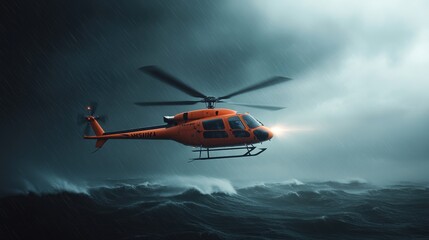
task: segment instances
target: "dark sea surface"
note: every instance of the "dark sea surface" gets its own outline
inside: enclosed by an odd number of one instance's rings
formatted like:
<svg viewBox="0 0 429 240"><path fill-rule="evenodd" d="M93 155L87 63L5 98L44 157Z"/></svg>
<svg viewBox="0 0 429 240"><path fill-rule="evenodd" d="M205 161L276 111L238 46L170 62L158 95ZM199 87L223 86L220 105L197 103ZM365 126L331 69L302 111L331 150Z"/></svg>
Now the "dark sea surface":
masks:
<svg viewBox="0 0 429 240"><path fill-rule="evenodd" d="M313 182L303 183L295 180L278 183L264 183L247 186L234 187L228 180L204 178L179 178L159 183L146 182L140 183L136 180L110 181L106 184L92 187L81 187L65 184L50 193L24 193L0 198L0 239L62 239L66 238L79 239L429 239L429 190L427 185L413 184L392 185L381 187L357 181L345 182Z"/></svg>

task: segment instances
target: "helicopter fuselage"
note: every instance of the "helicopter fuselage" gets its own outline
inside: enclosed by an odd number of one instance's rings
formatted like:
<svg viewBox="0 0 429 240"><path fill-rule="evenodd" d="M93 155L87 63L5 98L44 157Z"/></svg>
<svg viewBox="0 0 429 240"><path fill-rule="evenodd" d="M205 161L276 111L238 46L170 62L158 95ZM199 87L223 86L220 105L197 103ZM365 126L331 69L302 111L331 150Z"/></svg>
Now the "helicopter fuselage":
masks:
<svg viewBox="0 0 429 240"><path fill-rule="evenodd" d="M97 134L96 136L84 136L88 139L97 139L102 141L101 147L107 139L137 139L154 140L158 139L173 140L182 144L190 146L208 148L247 145L258 143L269 140L273 137L273 133L260 122L247 113L239 115L236 111L228 109L219 108L215 109L203 109L180 113L170 117L164 117L164 121L167 125L113 132L104 132L94 117L88 115L88 120Z"/></svg>

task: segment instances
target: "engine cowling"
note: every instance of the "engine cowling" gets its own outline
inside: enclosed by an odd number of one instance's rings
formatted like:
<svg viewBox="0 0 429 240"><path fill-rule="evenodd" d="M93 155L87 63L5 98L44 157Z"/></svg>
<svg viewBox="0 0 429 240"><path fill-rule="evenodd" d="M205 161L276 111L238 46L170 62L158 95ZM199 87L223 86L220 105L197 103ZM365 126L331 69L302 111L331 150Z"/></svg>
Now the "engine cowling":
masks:
<svg viewBox="0 0 429 240"><path fill-rule="evenodd" d="M177 114L174 116L164 116L164 122L170 124L177 124L189 121L191 121L209 117L227 115L232 114L236 114L237 112L233 110L220 108L218 109L204 109L185 112Z"/></svg>

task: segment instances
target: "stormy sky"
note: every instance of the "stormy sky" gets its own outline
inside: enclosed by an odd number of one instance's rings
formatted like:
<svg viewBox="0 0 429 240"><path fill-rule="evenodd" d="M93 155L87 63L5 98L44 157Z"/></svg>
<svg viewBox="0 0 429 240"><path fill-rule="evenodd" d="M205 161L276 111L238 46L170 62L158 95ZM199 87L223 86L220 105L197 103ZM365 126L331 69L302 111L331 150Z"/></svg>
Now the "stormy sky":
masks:
<svg viewBox="0 0 429 240"><path fill-rule="evenodd" d="M278 181L297 179L305 181L360 179L376 183L389 183L403 181L427 181L429 150L429 68L429 3L425 1L323 1L166 1L64 1L45 0L41 1L6 1L1 3L1 86L0 105L2 133L0 175L2 193L43 189L56 179L74 183L96 181L106 179L147 178L155 181L166 176L202 176L227 179L235 183ZM208 95L220 96L276 75L292 77L293 82L235 97L233 101L286 106L284 110L274 112L235 106L219 105L252 114L269 127L275 126L285 130L271 141L263 144L268 150L257 158L187 163L193 149L171 141L108 141L101 150L93 155L94 142L81 139L83 128L76 125L76 116L89 101L98 101L98 114L108 114L110 120L103 125L106 132L161 124L163 115L170 115L204 106L158 107L137 107L135 101L194 100L183 93L145 75L136 69L145 65L157 65Z"/></svg>

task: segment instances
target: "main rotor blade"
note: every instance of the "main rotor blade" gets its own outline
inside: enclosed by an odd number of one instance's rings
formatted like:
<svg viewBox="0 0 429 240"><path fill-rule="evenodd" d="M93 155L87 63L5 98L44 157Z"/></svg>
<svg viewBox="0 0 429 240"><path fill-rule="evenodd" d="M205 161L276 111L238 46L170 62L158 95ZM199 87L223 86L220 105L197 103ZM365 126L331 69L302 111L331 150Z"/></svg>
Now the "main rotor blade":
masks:
<svg viewBox="0 0 429 240"><path fill-rule="evenodd" d="M268 110L275 111L280 110L286 108L284 107L278 106L262 105L257 105L241 103L231 102L227 102L223 101L221 102L226 103L234 105L245 106L250 107L263 109Z"/></svg>
<svg viewBox="0 0 429 240"><path fill-rule="evenodd" d="M182 81L162 70L156 66L144 66L138 69L149 75L157 79L186 93L191 96L201 98L205 98L206 96L200 92L182 82Z"/></svg>
<svg viewBox="0 0 429 240"><path fill-rule="evenodd" d="M248 92L264 88L271 86L290 80L292 80L291 78L278 76L277 77L273 77L260 83L250 86L240 90L219 98L217 99L228 99L234 96Z"/></svg>
<svg viewBox="0 0 429 240"><path fill-rule="evenodd" d="M201 102L199 101L165 101L163 102L137 102L134 104L141 106L159 106L176 105L191 105Z"/></svg>

